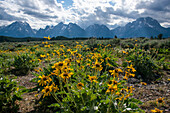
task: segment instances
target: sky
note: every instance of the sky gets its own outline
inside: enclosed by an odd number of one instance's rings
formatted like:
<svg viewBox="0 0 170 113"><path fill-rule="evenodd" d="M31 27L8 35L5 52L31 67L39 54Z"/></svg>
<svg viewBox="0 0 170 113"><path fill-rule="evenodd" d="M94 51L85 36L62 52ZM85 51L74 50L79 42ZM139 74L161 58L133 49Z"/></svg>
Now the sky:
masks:
<svg viewBox="0 0 170 113"><path fill-rule="evenodd" d="M70 23L75 23L79 25L80 27L85 28L93 24L103 24L112 29L118 26L123 26L129 22L131 22L135 20L140 17L151 17L157 20L164 27L170 27L170 1L168 0L0 0L0 26L6 25L10 24L15 21L19 21L28 22L33 29L45 28L45 26L50 25L56 25L61 22L62 22L66 24Z"/></svg>

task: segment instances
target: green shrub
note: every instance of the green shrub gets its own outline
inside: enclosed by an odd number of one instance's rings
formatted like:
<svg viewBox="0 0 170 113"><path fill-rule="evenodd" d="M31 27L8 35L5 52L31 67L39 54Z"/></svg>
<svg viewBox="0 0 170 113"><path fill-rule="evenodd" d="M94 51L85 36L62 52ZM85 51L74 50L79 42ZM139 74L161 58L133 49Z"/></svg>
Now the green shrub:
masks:
<svg viewBox="0 0 170 113"><path fill-rule="evenodd" d="M137 47L135 47L126 59L127 60L129 61L130 59L132 62L132 63L134 66L136 70L136 75L137 79L141 74L141 76L143 80L149 82L147 81L153 80L155 79L155 75L157 74L156 72L162 67L159 65L159 61L160 60L156 59L157 54L156 51L151 53L149 50L146 51L142 49L140 49Z"/></svg>
<svg viewBox="0 0 170 113"><path fill-rule="evenodd" d="M17 101L21 100L22 99L21 96L22 92L21 88L24 88L20 86L18 86L16 81L13 80L15 79L10 79L9 77L0 75L0 85L1 83L0 88L0 112L5 113L16 113L19 108L19 104L18 106Z"/></svg>
<svg viewBox="0 0 170 113"><path fill-rule="evenodd" d="M13 74L18 75L24 75L28 74L29 70L31 70L35 67L36 67L38 62L35 58L34 55L26 54L20 54L22 55L14 56L14 61L12 65L14 68L12 71Z"/></svg>

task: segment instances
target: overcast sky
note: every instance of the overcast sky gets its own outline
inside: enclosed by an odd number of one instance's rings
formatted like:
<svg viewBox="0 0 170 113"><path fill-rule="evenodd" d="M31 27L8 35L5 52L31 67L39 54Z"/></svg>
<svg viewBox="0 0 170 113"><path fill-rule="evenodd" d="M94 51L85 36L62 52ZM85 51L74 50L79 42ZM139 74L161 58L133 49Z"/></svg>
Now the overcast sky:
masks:
<svg viewBox="0 0 170 113"><path fill-rule="evenodd" d="M5 25L7 25L15 21L24 21L28 22L31 26L32 28L36 29L43 28L47 25L56 25L60 22L67 24L70 22L75 23L79 25L83 28L85 28L89 25L96 24L104 24L111 29L117 26L122 26L129 22L131 22L140 17L146 17L148 16L153 18L157 20L161 23L162 26L166 27L170 27L170 0L0 0L0 26Z"/></svg>

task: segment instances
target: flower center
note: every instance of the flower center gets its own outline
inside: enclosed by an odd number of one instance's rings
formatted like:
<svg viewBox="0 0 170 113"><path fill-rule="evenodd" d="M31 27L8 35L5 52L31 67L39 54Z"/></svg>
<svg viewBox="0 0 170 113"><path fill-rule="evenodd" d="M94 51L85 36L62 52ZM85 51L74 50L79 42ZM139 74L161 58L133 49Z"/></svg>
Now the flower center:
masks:
<svg viewBox="0 0 170 113"><path fill-rule="evenodd" d="M96 64L96 67L100 67L100 64Z"/></svg>
<svg viewBox="0 0 170 113"><path fill-rule="evenodd" d="M112 80L111 82L110 80L108 84L112 84Z"/></svg>
<svg viewBox="0 0 170 113"><path fill-rule="evenodd" d="M59 66L63 66L63 63L59 63Z"/></svg>
<svg viewBox="0 0 170 113"><path fill-rule="evenodd" d="M94 79L95 78L91 78L92 82Z"/></svg>
<svg viewBox="0 0 170 113"><path fill-rule="evenodd" d="M43 80L46 81L47 79L47 77L44 77Z"/></svg>
<svg viewBox="0 0 170 113"><path fill-rule="evenodd" d="M115 73L118 73L118 69L115 69Z"/></svg>
<svg viewBox="0 0 170 113"><path fill-rule="evenodd" d="M48 89L47 87L46 92L50 91L49 87Z"/></svg>
<svg viewBox="0 0 170 113"><path fill-rule="evenodd" d="M161 103L164 101L162 99L158 99L158 102Z"/></svg>
<svg viewBox="0 0 170 113"><path fill-rule="evenodd" d="M79 82L78 86L82 86L81 82L80 84Z"/></svg>
<svg viewBox="0 0 170 113"><path fill-rule="evenodd" d="M67 77L69 75L66 73L64 73L63 76Z"/></svg>
<svg viewBox="0 0 170 113"><path fill-rule="evenodd" d="M113 84L117 84L117 80L116 82L115 80Z"/></svg>
<svg viewBox="0 0 170 113"><path fill-rule="evenodd" d="M113 92L115 90L113 89L115 88L111 87L109 88L110 92Z"/></svg>

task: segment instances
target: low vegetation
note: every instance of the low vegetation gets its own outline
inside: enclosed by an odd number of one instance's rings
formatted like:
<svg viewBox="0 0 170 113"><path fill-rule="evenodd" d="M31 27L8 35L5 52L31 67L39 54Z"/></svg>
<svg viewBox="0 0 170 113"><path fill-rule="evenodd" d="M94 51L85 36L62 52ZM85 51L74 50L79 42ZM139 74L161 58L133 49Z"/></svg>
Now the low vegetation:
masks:
<svg viewBox="0 0 170 113"><path fill-rule="evenodd" d="M156 39L141 38L129 39L118 39L118 38L103 40L94 38L83 40L55 40L48 37L44 37L43 41L34 41L18 42L0 43L0 83L4 85L0 86L1 112L70 112L74 112L78 113L85 112L96 112L118 113L122 112L126 113L143 112L168 112L169 100L168 92L165 92L170 80L169 73L170 66L169 62L170 54L169 48L170 42L169 38L160 40ZM21 108L22 104L22 97L25 98L27 94L32 94L35 98L33 109L32 111ZM151 93L152 87L156 87L157 83L165 87L164 89L160 89L156 92L164 92L165 96L164 97L160 94L153 100L145 97L144 95L148 93L152 97ZM27 76L32 76L32 78L28 78L32 86L23 85L24 79L19 79Z"/></svg>

